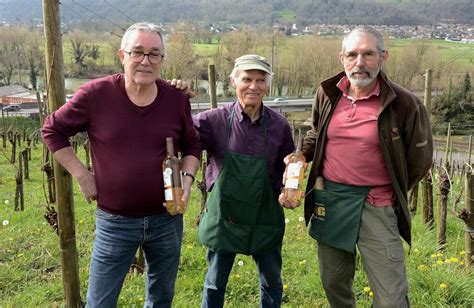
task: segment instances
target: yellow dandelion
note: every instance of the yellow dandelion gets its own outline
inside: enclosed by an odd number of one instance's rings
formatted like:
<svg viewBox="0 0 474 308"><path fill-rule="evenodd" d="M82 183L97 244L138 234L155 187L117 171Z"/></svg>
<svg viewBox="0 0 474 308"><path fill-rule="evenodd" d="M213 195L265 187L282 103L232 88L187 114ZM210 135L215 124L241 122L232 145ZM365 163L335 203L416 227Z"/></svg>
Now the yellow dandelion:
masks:
<svg viewBox="0 0 474 308"><path fill-rule="evenodd" d="M464 265L464 261L460 261L460 263L459 261L460 265Z"/></svg>
<svg viewBox="0 0 474 308"><path fill-rule="evenodd" d="M194 247L191 245L187 245L186 247L187 249L191 249Z"/></svg>
<svg viewBox="0 0 474 308"><path fill-rule="evenodd" d="M459 259L455 257L453 257L450 259L452 263L458 263L459 261Z"/></svg>
<svg viewBox="0 0 474 308"><path fill-rule="evenodd" d="M415 251L413 252L418 254L420 252L419 249L415 248L414 250Z"/></svg>
<svg viewBox="0 0 474 308"><path fill-rule="evenodd" d="M306 260L301 260L300 262L299 260L299 265L302 266L304 266L306 264Z"/></svg>
<svg viewBox="0 0 474 308"><path fill-rule="evenodd" d="M417 269L420 270L424 270L428 267L426 265L422 264L418 266Z"/></svg>
<svg viewBox="0 0 474 308"><path fill-rule="evenodd" d="M375 296L374 295L374 294L371 290L369 293L370 298L371 297Z"/></svg>
<svg viewBox="0 0 474 308"><path fill-rule="evenodd" d="M442 257L443 255L443 253L441 252L439 252L435 255L438 257Z"/></svg>
<svg viewBox="0 0 474 308"><path fill-rule="evenodd" d="M440 289L444 289L447 288L447 284L443 283L442 282L439 286Z"/></svg>
<svg viewBox="0 0 474 308"><path fill-rule="evenodd" d="M452 263L451 262L451 259L445 259L445 261L444 262L448 264Z"/></svg>
<svg viewBox="0 0 474 308"><path fill-rule="evenodd" d="M240 279L241 276L239 274L235 274L235 278L238 279Z"/></svg>
<svg viewBox="0 0 474 308"><path fill-rule="evenodd" d="M441 260L437 260L436 264L437 263L439 265L443 264L444 262Z"/></svg>
<svg viewBox="0 0 474 308"><path fill-rule="evenodd" d="M142 301L144 300L143 297L139 297L139 300Z"/></svg>
<svg viewBox="0 0 474 308"><path fill-rule="evenodd" d="M363 289L364 293L369 293L371 291L370 287L364 287Z"/></svg>
<svg viewBox="0 0 474 308"><path fill-rule="evenodd" d="M283 284L283 290L284 290L288 289L288 285L287 284Z"/></svg>
<svg viewBox="0 0 474 308"><path fill-rule="evenodd" d="M437 257L436 254L431 254L430 258L431 257L432 258L436 258Z"/></svg>

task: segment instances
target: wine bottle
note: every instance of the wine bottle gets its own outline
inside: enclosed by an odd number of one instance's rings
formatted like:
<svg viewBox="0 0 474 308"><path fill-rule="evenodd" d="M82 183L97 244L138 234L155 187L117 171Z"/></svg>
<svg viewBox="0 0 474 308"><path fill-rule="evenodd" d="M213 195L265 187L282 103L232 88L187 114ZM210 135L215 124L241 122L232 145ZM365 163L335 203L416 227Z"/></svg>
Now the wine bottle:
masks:
<svg viewBox="0 0 474 308"><path fill-rule="evenodd" d="M163 174L164 184L165 202L165 206L168 212L172 215L181 214L185 212L186 208L185 203L182 201L183 191L181 178L180 163L179 159L175 156L173 142L173 138L170 137L166 138L166 143L167 155L163 163Z"/></svg>
<svg viewBox="0 0 474 308"><path fill-rule="evenodd" d="M301 151L303 142L303 138L299 135L297 146L295 152L290 156L289 161L286 167L286 176L285 187L283 188L283 192L286 199L292 202L299 202L303 195L302 186L304 178L304 175L307 165L305 158Z"/></svg>

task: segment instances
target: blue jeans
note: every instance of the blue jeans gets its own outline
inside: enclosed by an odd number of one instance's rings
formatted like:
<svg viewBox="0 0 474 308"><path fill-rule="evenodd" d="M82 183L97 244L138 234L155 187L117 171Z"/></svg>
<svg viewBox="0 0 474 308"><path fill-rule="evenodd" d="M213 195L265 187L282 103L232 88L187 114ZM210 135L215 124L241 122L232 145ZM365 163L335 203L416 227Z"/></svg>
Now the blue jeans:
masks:
<svg viewBox="0 0 474 308"><path fill-rule="evenodd" d="M120 291L127 273L133 261L138 247L142 246L146 263L146 294L145 307L171 307L174 293L174 286L178 267L183 229L183 222L182 215L172 216L166 213L157 215L135 218L119 216L97 209L96 214L96 227L94 244L90 267L89 287L87 293L87 307L116 307Z"/></svg>
<svg viewBox="0 0 474 308"><path fill-rule="evenodd" d="M203 291L202 307L205 308L223 307L225 293L229 275L233 266L236 253L218 253L208 249L207 255L208 263L208 271L206 275ZM269 254L252 256L256 263L259 274L260 282L260 307L281 307L283 285L281 278L281 268L282 264L281 251L281 245Z"/></svg>

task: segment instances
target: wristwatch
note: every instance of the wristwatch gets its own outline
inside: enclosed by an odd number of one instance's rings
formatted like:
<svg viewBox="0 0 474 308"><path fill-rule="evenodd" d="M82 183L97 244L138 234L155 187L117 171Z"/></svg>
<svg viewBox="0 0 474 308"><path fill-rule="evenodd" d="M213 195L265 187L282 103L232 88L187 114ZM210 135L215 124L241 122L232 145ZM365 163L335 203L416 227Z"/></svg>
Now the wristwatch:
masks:
<svg viewBox="0 0 474 308"><path fill-rule="evenodd" d="M194 175L188 172L184 171L181 172L182 176L187 176L191 178L193 183L195 181L195 179Z"/></svg>

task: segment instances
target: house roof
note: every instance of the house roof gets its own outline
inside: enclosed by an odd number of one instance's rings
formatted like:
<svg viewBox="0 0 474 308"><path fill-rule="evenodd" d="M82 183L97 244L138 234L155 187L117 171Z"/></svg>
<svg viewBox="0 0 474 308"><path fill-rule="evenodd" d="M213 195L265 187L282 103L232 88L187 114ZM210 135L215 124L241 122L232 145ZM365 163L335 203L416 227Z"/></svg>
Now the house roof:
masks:
<svg viewBox="0 0 474 308"><path fill-rule="evenodd" d="M0 89L0 97L13 95L25 93L25 94L29 94L29 90L19 85L10 85L6 86L1 86Z"/></svg>

